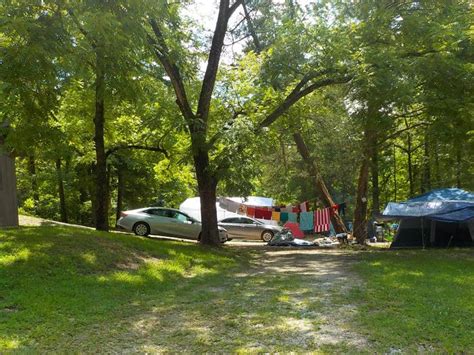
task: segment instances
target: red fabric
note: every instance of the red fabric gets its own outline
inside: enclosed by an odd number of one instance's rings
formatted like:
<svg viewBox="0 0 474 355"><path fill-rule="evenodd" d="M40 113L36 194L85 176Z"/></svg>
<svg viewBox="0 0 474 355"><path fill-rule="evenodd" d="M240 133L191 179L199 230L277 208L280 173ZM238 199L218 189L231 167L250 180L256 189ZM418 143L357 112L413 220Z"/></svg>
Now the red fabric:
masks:
<svg viewBox="0 0 474 355"><path fill-rule="evenodd" d="M263 212L263 217L261 218L265 219L270 220L272 219L272 211L270 210L266 210L264 211Z"/></svg>
<svg viewBox="0 0 474 355"><path fill-rule="evenodd" d="M314 212L314 230L316 233L321 232L329 231L330 227L330 212L333 208L326 208L322 210L318 210Z"/></svg>
<svg viewBox="0 0 474 355"><path fill-rule="evenodd" d="M299 213L300 211L300 210L299 206L295 207L292 207L292 212L295 213Z"/></svg>
<svg viewBox="0 0 474 355"><path fill-rule="evenodd" d="M255 208L255 218L260 219L264 219L264 214L266 211L264 209L260 208L256 207L258 208Z"/></svg>
<svg viewBox="0 0 474 355"><path fill-rule="evenodd" d="M256 208L254 207L252 207L248 206L247 209L247 216L251 217L255 217Z"/></svg>
<svg viewBox="0 0 474 355"><path fill-rule="evenodd" d="M284 227L290 230L295 238L299 238L300 239L304 238L304 234L301 230L298 223L294 222L286 222L284 225Z"/></svg>

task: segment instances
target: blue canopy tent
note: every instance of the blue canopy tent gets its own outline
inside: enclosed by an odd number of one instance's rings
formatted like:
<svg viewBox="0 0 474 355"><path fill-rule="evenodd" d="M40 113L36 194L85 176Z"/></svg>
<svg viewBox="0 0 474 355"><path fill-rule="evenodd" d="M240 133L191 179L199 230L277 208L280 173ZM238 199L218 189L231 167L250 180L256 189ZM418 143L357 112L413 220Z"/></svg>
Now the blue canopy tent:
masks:
<svg viewBox="0 0 474 355"><path fill-rule="evenodd" d="M474 194L460 189L451 188L434 190L401 203L389 203L382 214L385 219L396 219L400 220L399 228L392 244L393 248L408 247L434 247L467 246L474 245Z"/></svg>

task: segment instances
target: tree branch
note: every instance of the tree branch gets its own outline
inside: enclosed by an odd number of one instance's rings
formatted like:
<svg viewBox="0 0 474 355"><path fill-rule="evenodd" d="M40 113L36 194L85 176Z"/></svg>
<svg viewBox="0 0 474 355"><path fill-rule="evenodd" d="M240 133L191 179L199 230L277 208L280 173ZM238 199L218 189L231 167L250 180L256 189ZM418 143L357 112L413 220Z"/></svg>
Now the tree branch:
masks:
<svg viewBox="0 0 474 355"><path fill-rule="evenodd" d="M156 56L163 66L170 79L177 98L177 104L186 120L190 123L194 116L186 94L186 92L182 78L178 66L169 58L169 51L159 26L155 19L150 19L149 22L156 39L155 39L148 35L148 40L151 45Z"/></svg>
<svg viewBox="0 0 474 355"><path fill-rule="evenodd" d="M211 99L215 83L225 37L227 30L228 21L233 13L242 2L242 0L235 1L233 5L229 7L229 0L221 0L220 3L218 16L209 54L207 65L202 85L198 102L197 115L203 126L201 129L206 130L207 128L207 120L209 112Z"/></svg>
<svg viewBox="0 0 474 355"><path fill-rule="evenodd" d="M338 77L326 79L322 79L317 81L303 89L304 85L309 81L308 77L304 77L296 86L293 90L278 107L271 112L265 119L261 121L258 127L260 129L264 127L268 127L270 125L284 113L294 104L307 95L319 88L335 84L341 84L349 82L352 78L352 76L341 76L343 77Z"/></svg>
<svg viewBox="0 0 474 355"><path fill-rule="evenodd" d="M252 37L255 47L256 53L259 54L262 50L262 46L259 40L253 25L250 15L246 6L245 1L242 1L242 5L244 12L245 17L249 31Z"/></svg>
<svg viewBox="0 0 474 355"><path fill-rule="evenodd" d="M93 37L82 25L79 20L76 16L74 12L70 7L67 11L68 13L71 17L74 23L77 27L79 30L90 43L93 49L96 49L97 45L96 41Z"/></svg>
<svg viewBox="0 0 474 355"><path fill-rule="evenodd" d="M160 147L154 147L139 145L125 145L123 146L117 146L107 150L106 154L106 158L120 150L130 150L128 149L145 150L150 151L159 152L165 155L166 158L169 158L169 153L164 148Z"/></svg>

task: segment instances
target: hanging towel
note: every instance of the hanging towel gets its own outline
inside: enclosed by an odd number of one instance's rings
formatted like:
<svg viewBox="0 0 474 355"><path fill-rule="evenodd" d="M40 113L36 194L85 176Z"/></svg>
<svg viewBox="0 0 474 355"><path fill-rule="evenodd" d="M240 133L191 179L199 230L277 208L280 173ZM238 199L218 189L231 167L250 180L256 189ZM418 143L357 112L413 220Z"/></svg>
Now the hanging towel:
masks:
<svg viewBox="0 0 474 355"><path fill-rule="evenodd" d="M314 230L316 233L329 231L330 227L330 212L331 208L326 208L324 209L315 211L314 214Z"/></svg>
<svg viewBox="0 0 474 355"><path fill-rule="evenodd" d="M308 212L309 208L308 210L308 202L306 201L302 203L299 206L301 212Z"/></svg>
<svg viewBox="0 0 474 355"><path fill-rule="evenodd" d="M300 215L300 229L304 231L312 231L314 227L314 213L312 212L301 212Z"/></svg>
<svg viewBox="0 0 474 355"><path fill-rule="evenodd" d="M291 206L286 206L288 207L281 208L281 212L285 212L289 213L292 212L293 207Z"/></svg>
<svg viewBox="0 0 474 355"><path fill-rule="evenodd" d="M270 210L265 210L263 214L263 219L270 220L272 219L272 211Z"/></svg>
<svg viewBox="0 0 474 355"><path fill-rule="evenodd" d="M248 206L247 209L247 216L251 217L255 217L255 207Z"/></svg>
<svg viewBox="0 0 474 355"><path fill-rule="evenodd" d="M264 209L260 208L256 207L258 208L255 208L255 218L260 219L264 219L264 214L266 211Z"/></svg>
<svg viewBox="0 0 474 355"><path fill-rule="evenodd" d="M291 222L297 222L297 213L293 213L291 212L289 213L288 214L288 221Z"/></svg>
<svg viewBox="0 0 474 355"><path fill-rule="evenodd" d="M294 207L292 207L292 212L295 213L299 213L300 211L300 207L298 206Z"/></svg>
<svg viewBox="0 0 474 355"><path fill-rule="evenodd" d="M284 223L288 221L288 212L281 212L280 215L280 221Z"/></svg>
<svg viewBox="0 0 474 355"><path fill-rule="evenodd" d="M276 221L280 221L280 212L272 212L272 216L271 219Z"/></svg>
<svg viewBox="0 0 474 355"><path fill-rule="evenodd" d="M243 204L242 203L239 207L238 213L240 214L247 215L247 206Z"/></svg>

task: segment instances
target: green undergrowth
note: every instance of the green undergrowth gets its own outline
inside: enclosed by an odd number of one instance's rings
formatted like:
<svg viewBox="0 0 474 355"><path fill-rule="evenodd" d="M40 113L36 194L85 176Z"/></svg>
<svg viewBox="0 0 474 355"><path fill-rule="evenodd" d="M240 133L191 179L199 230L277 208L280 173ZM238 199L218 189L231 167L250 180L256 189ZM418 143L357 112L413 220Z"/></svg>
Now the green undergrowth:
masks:
<svg viewBox="0 0 474 355"><path fill-rule="evenodd" d="M98 232L89 230L64 227L33 227L0 231L0 350L38 350L73 349L68 342L87 343L86 339L77 339L77 334L102 332L119 325L121 320L147 310L153 301L162 297L173 297L173 291L180 287L192 288L203 283L215 282L240 263L236 254L223 249L213 250L204 248L196 244L140 238L129 235ZM90 351L99 344L89 343Z"/></svg>
<svg viewBox="0 0 474 355"><path fill-rule="evenodd" d="M376 349L384 352L401 350L408 353L421 352L461 353L474 349L474 251L470 249L463 250L455 249L453 250L414 250L375 252L364 254L361 262L356 264L356 269L365 282L364 287L354 289L351 298L360 302L357 318L357 329L366 336Z"/></svg>

